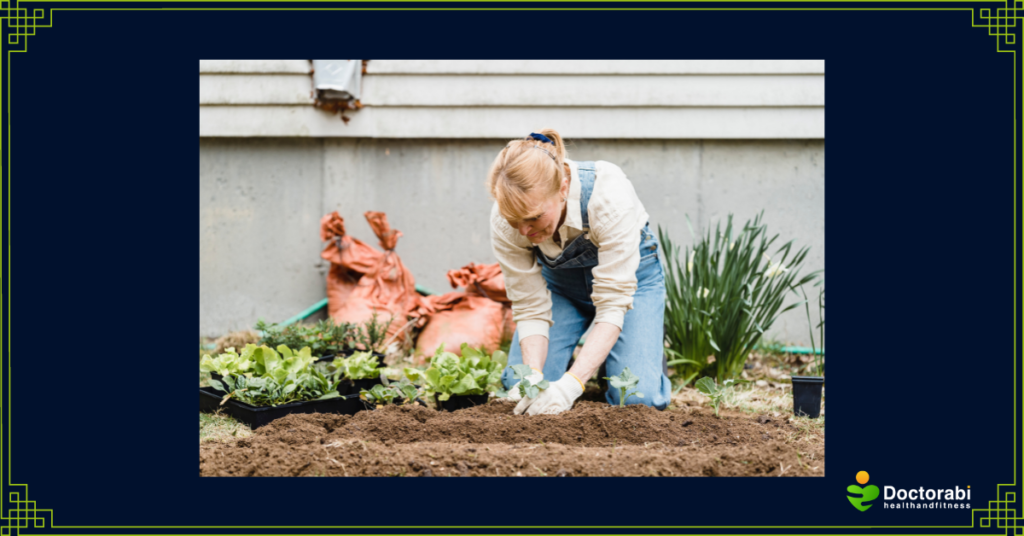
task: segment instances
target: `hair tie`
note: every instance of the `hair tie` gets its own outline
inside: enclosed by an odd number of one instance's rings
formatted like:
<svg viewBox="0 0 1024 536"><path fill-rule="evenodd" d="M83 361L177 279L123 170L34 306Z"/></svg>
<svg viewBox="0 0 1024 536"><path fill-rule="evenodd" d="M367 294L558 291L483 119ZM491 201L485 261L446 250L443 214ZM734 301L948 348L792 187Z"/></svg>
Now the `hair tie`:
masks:
<svg viewBox="0 0 1024 536"><path fill-rule="evenodd" d="M542 134L535 133L531 133L529 137L539 141L545 142L554 145L554 142L544 135Z"/></svg>

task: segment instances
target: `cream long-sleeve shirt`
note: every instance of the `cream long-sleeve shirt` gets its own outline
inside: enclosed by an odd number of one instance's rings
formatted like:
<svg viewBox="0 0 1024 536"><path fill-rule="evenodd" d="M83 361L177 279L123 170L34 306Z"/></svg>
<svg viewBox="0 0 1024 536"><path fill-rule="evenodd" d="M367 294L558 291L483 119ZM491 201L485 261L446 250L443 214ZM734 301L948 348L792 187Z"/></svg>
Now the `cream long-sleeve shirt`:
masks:
<svg viewBox="0 0 1024 536"><path fill-rule="evenodd" d="M604 161L597 161L594 187L587 209L589 223L588 238L598 249L598 265L593 268L593 292L591 297L596 309L595 322L612 323L621 329L626 311L631 309L637 284L636 273L640 258L641 229L648 223L648 216L630 181L618 166ZM501 267L520 339L539 334L547 337L553 322L551 312L551 297L533 250L533 244L508 223L494 203L491 214L492 249ZM577 162L567 159L571 174L565 221L558 231L563 246L556 245L551 237L536 246L548 257L556 258L565 246L584 233L580 203L581 191Z"/></svg>

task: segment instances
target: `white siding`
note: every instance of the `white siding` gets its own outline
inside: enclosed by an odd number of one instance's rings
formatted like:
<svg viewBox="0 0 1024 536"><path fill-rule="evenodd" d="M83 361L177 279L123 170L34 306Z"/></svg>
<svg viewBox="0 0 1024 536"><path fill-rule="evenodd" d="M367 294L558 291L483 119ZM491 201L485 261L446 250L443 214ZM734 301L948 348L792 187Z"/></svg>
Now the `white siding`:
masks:
<svg viewBox="0 0 1024 536"><path fill-rule="evenodd" d="M467 138L507 138L550 125L566 136L580 138L687 139L783 139L824 137L824 61L434 61L370 60L363 82L362 110L346 112L348 124L335 115L314 108L308 60L206 60L200 62L200 135L204 137L278 137Z"/></svg>

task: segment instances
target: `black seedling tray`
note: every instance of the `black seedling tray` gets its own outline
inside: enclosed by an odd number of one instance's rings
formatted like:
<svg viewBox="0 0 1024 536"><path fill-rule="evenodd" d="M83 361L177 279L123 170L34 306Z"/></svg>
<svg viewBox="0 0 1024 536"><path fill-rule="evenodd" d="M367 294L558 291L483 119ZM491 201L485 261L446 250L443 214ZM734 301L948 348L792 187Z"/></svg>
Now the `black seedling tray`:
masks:
<svg viewBox="0 0 1024 536"><path fill-rule="evenodd" d="M354 395L345 395L327 400L298 402L272 407L257 407L231 399L220 406L224 393L211 387L200 387L200 412L213 412L219 410L239 421L245 423L254 429L264 426L272 421L290 414L330 413L351 415L368 408L359 398L358 392Z"/></svg>
<svg viewBox="0 0 1024 536"><path fill-rule="evenodd" d="M486 404L489 398L489 392L482 395L452 395L447 401L440 401L437 394L434 395L436 404L439 410L452 412L457 410Z"/></svg>

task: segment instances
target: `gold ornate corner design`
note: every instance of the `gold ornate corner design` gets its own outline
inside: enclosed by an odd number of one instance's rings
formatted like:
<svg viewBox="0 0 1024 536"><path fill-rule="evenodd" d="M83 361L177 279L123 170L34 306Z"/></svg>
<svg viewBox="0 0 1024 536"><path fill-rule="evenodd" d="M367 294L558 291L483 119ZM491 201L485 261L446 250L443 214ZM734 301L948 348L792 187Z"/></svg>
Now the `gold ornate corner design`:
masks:
<svg viewBox="0 0 1024 536"><path fill-rule="evenodd" d="M973 16L972 27L988 28L988 35L997 37L997 52L1014 52L1021 39L1019 30L1024 24L1018 24L1017 20L1024 19L1024 0L1005 0L1006 7L996 8L994 12L991 8L972 9Z"/></svg>
<svg viewBox="0 0 1024 536"><path fill-rule="evenodd" d="M988 501L987 508L980 508L972 509L972 514L979 514L976 526L985 529L1005 529L1007 536L1020 536L1024 531L1024 515L1020 512L1021 508L1017 501L1016 484L998 484L997 489L997 500Z"/></svg>
<svg viewBox="0 0 1024 536"><path fill-rule="evenodd" d="M1 0L0 5L0 20L3 25L3 33L6 45L11 52L27 52L28 37L36 35L36 28L52 27L51 10L37 8L31 9L19 8L17 0Z"/></svg>
<svg viewBox="0 0 1024 536"><path fill-rule="evenodd" d="M4 493L2 517L2 524L0 524L0 535L7 536L17 536L22 529L43 529L52 527L52 510L37 509L36 501L29 500L28 486L21 484L6 484L2 489Z"/></svg>

